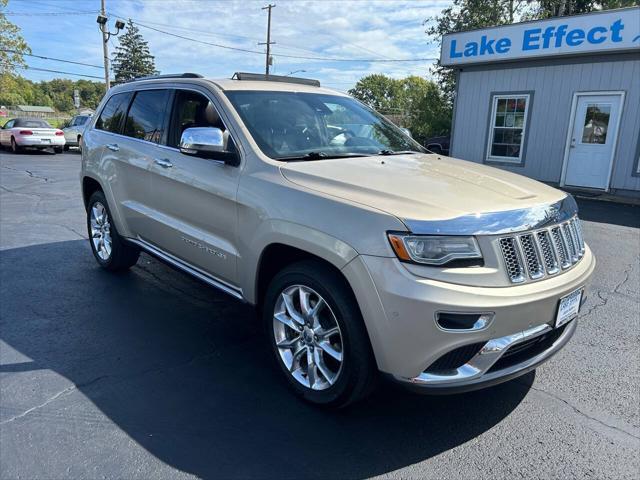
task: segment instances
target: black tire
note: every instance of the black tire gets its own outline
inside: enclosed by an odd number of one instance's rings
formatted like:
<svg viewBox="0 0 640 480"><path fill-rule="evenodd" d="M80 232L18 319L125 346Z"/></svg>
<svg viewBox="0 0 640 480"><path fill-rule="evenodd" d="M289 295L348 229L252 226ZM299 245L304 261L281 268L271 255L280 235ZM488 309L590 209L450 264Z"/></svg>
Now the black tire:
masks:
<svg viewBox="0 0 640 480"><path fill-rule="evenodd" d="M440 146L430 146L432 147L428 147L428 150L434 154L438 155L442 155L443 154L442 150Z"/></svg>
<svg viewBox="0 0 640 480"><path fill-rule="evenodd" d="M64 151L68 151L70 147L69 146L68 144L65 144L63 148Z"/></svg>
<svg viewBox="0 0 640 480"><path fill-rule="evenodd" d="M21 153L23 150L23 148L16 144L14 137L11 137L11 149L12 153L17 154Z"/></svg>
<svg viewBox="0 0 640 480"><path fill-rule="evenodd" d="M60 154L64 152L63 147L54 147L54 154Z"/></svg>
<svg viewBox="0 0 640 480"><path fill-rule="evenodd" d="M262 314L268 340L278 367L285 377L288 385L298 396L313 404L329 408L342 408L364 398L374 390L378 374L377 369L366 329L359 308L352 292L345 279L336 271L319 261L309 260L290 265L277 274L270 283L264 298ZM318 293L327 303L339 326L342 343L342 365L335 381L331 386L322 390L314 390L302 384L291 374L281 358L276 343L273 320L276 303L282 292L288 288L297 285L303 285Z"/></svg>
<svg viewBox="0 0 640 480"><path fill-rule="evenodd" d="M137 263L140 253L140 249L129 243L123 238L118 233L105 196L103 192L99 190L92 194L89 200L87 210L87 226L89 241L94 257L100 266L106 270L114 272L123 271L128 269ZM107 258L102 258L98 253L92 239L91 216L92 208L98 204L102 205L106 211L109 224L109 231L111 239L111 252Z"/></svg>

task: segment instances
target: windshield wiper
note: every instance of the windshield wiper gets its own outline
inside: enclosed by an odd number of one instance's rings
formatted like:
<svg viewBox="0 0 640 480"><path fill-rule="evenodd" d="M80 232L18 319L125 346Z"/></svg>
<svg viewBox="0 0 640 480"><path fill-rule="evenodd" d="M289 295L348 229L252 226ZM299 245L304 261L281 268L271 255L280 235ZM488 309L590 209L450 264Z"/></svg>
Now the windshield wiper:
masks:
<svg viewBox="0 0 640 480"><path fill-rule="evenodd" d="M387 156L388 155L412 154L415 154L420 152L418 152L409 150L401 151L397 151L385 149L378 151L377 155Z"/></svg>
<svg viewBox="0 0 640 480"><path fill-rule="evenodd" d="M286 161L300 161L311 160L330 159L345 158L358 157L367 156L363 154L354 153L338 154L328 154L324 152L320 151L312 151L300 156L282 157L277 158L277 160Z"/></svg>

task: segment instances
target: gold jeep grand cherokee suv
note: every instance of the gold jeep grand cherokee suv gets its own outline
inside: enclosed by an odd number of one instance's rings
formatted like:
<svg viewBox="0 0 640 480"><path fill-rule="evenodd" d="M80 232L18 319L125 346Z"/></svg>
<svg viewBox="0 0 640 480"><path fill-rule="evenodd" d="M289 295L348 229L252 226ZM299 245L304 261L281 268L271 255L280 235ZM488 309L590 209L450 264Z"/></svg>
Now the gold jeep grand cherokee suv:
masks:
<svg viewBox="0 0 640 480"><path fill-rule="evenodd" d="M560 350L574 333L585 287L596 261L584 242L573 197L531 179L482 165L431 154L385 118L345 94L323 88L314 80L238 73L232 79L209 80L193 73L140 79L111 88L83 134L81 180L91 247L99 265L112 272L133 266L142 250L260 309L274 358L289 386L309 402L335 407L344 406L370 393L379 372L423 392L446 393L466 391L496 384L529 372Z"/></svg>

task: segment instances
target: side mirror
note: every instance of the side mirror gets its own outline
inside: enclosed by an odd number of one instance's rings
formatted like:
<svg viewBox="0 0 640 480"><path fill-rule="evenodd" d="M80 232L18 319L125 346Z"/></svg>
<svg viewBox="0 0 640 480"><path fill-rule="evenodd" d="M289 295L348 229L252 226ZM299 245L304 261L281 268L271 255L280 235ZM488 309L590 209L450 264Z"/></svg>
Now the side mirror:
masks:
<svg viewBox="0 0 640 480"><path fill-rule="evenodd" d="M400 127L400 128L405 134L411 138L413 138L411 132L408 128Z"/></svg>
<svg viewBox="0 0 640 480"><path fill-rule="evenodd" d="M225 135L221 129L212 127L195 127L185 129L181 136L179 147L181 153L194 156L224 161L228 165L235 166L239 165L240 158L237 153L226 150L226 142Z"/></svg>

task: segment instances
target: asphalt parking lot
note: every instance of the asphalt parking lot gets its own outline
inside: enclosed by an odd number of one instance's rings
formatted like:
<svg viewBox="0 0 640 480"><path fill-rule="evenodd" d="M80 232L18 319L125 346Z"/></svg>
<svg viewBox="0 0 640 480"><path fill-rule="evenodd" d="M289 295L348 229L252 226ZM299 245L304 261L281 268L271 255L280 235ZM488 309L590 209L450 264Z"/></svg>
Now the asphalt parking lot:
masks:
<svg viewBox="0 0 640 480"><path fill-rule="evenodd" d="M450 397L423 397L386 384L369 400L336 414L315 409L291 397L272 366L253 310L145 255L129 273L115 276L99 269L93 260L86 237L78 175L81 157L76 153L13 155L3 150L0 163L0 478L296 478L572 478L639 478L640 472L640 208L610 203L580 200L585 236L599 262L579 320L579 329L567 348L534 373L489 390Z"/></svg>

